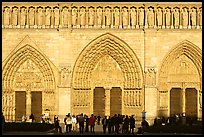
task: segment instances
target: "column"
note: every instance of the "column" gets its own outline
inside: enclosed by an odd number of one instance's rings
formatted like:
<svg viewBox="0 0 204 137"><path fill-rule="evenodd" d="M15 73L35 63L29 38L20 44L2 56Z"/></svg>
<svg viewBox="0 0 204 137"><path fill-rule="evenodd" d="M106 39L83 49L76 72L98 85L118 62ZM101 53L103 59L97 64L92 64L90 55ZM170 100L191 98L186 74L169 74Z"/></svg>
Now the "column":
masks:
<svg viewBox="0 0 204 137"><path fill-rule="evenodd" d="M26 116L29 120L29 117L31 113L31 91L29 90L27 91L26 92Z"/></svg>
<svg viewBox="0 0 204 137"><path fill-rule="evenodd" d="M110 116L110 88L105 88L105 115Z"/></svg>
<svg viewBox="0 0 204 137"><path fill-rule="evenodd" d="M183 81L182 86L182 113L186 114L185 113L185 109L186 111L185 106L185 83Z"/></svg>
<svg viewBox="0 0 204 137"><path fill-rule="evenodd" d="M147 18L148 10L146 7L145 8L144 13L145 11L145 18L144 16L145 20L144 18L145 24L145 28L148 28Z"/></svg>
<svg viewBox="0 0 204 137"><path fill-rule="evenodd" d="M173 14L174 16L173 12L174 14L174 9L172 9L170 10L171 14L171 27L169 28L173 29L174 27L174 19Z"/></svg>

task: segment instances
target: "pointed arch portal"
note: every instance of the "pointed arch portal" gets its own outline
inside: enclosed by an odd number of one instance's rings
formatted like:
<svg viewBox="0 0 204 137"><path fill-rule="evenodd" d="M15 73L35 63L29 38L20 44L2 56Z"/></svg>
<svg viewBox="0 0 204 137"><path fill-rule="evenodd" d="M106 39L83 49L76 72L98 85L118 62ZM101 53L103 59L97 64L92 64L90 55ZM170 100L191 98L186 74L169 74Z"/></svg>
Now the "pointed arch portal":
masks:
<svg viewBox="0 0 204 137"><path fill-rule="evenodd" d="M124 106L122 112L125 113L127 108L131 107L133 111L140 109L142 109L143 102L142 101L143 95L142 91L143 79L141 65L137 57L131 48L124 42L117 37L109 33L105 33L107 34L102 35L95 39L86 46L80 54L74 66L73 77L72 75L73 80L72 82L73 86L72 99L72 113L79 114L77 113L83 112L87 114L93 113L93 89L95 88L91 83L91 75L95 67L99 60L105 56L109 56L117 62L122 72L124 80L122 84L123 94L123 99L125 103L121 105ZM113 88L111 87L102 87L109 91L110 93L110 89L105 88ZM105 93L106 100L111 100L106 95L108 92ZM105 108L105 111L110 111L109 108ZM126 98L131 95L131 99ZM136 101L138 106L132 106L136 104ZM130 112L132 111L127 111Z"/></svg>
<svg viewBox="0 0 204 137"><path fill-rule="evenodd" d="M165 113L166 116L185 113L187 117L195 117L197 118L202 117L200 111L202 107L201 101L200 101L202 94L202 51L194 44L189 41L185 40L174 47L164 59L159 72L158 85L160 102L159 111L160 116ZM168 99L168 93L169 95L169 102L165 102L164 100ZM191 103L191 108L190 106Z"/></svg>
<svg viewBox="0 0 204 137"><path fill-rule="evenodd" d="M2 78L2 98L3 96L2 102L3 112L7 121L21 121L22 116L25 115L28 117L32 112L35 116L37 121L39 122L42 114L45 109L51 109L51 114L54 110L54 106L46 101L50 100L54 102L55 78L51 67L48 61L44 55L31 44L23 44L23 41L15 50L11 52L11 53L6 59L3 63ZM25 41L29 39L25 38Z"/></svg>

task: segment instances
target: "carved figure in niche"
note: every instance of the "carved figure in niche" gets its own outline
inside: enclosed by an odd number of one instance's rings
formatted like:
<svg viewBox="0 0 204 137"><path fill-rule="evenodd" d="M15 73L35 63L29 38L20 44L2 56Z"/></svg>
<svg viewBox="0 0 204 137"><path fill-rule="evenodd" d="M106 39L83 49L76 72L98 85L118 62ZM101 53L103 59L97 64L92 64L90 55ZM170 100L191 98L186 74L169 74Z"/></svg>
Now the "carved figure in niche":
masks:
<svg viewBox="0 0 204 137"><path fill-rule="evenodd" d="M89 14L88 19L88 24L89 26L93 26L94 24L94 11L93 7L90 7L89 10L88 16Z"/></svg>
<svg viewBox="0 0 204 137"><path fill-rule="evenodd" d="M41 7L39 7L37 11L38 11L37 16L38 14L37 18L38 16L37 20L37 22L38 20L37 25L41 26L43 23L43 8Z"/></svg>
<svg viewBox="0 0 204 137"><path fill-rule="evenodd" d="M202 26L202 8L200 8L198 14L199 21L198 25L201 26Z"/></svg>
<svg viewBox="0 0 204 137"><path fill-rule="evenodd" d="M47 7L45 11L45 24L46 26L50 26L51 24L51 11L50 7Z"/></svg>
<svg viewBox="0 0 204 137"><path fill-rule="evenodd" d="M114 24L115 26L119 26L120 12L118 7L117 7L115 8L114 9Z"/></svg>
<svg viewBox="0 0 204 137"><path fill-rule="evenodd" d="M173 16L174 26L177 27L179 26L179 9L177 8L175 8L173 14Z"/></svg>
<svg viewBox="0 0 204 137"><path fill-rule="evenodd" d="M147 21L149 27L150 25L150 27L154 25L154 13L153 8L149 8L147 15Z"/></svg>
<svg viewBox="0 0 204 137"><path fill-rule="evenodd" d="M34 26L35 22L35 11L34 7L30 7L29 10L29 24L30 26Z"/></svg>
<svg viewBox="0 0 204 137"><path fill-rule="evenodd" d="M165 24L166 26L170 26L171 22L170 23L171 19L171 15L170 10L168 7L166 10L165 8Z"/></svg>
<svg viewBox="0 0 204 137"><path fill-rule="evenodd" d="M103 8L99 7L97 9L97 25L102 25L102 17L103 19L102 9Z"/></svg>
<svg viewBox="0 0 204 137"><path fill-rule="evenodd" d="M133 26L137 25L136 24L136 8L135 7L131 7L130 10L130 24Z"/></svg>
<svg viewBox="0 0 204 137"><path fill-rule="evenodd" d="M80 12L80 24L81 26L85 26L86 24L86 14L85 7L81 7Z"/></svg>
<svg viewBox="0 0 204 137"><path fill-rule="evenodd" d="M105 22L106 20L105 24L106 26L110 26L111 24L111 11L110 7L107 7L105 10Z"/></svg>
<svg viewBox="0 0 204 137"><path fill-rule="evenodd" d="M182 9L182 24L184 27L188 26L188 13L187 8L183 8L185 9Z"/></svg>
<svg viewBox="0 0 204 137"><path fill-rule="evenodd" d="M70 84L70 80L71 68L69 67L70 68L65 68L61 69L61 85L69 85Z"/></svg>
<svg viewBox="0 0 204 137"><path fill-rule="evenodd" d="M17 20L18 16L18 8L16 7L13 8L12 17L12 25L17 26L18 24Z"/></svg>
<svg viewBox="0 0 204 137"><path fill-rule="evenodd" d="M122 22L123 26L127 26L128 25L128 21L129 17L128 14L128 10L125 6L122 11L123 11L122 14Z"/></svg>
<svg viewBox="0 0 204 137"><path fill-rule="evenodd" d="M55 8L54 9L54 25L57 26L59 25L59 8L57 7Z"/></svg>
<svg viewBox="0 0 204 137"><path fill-rule="evenodd" d="M62 20L63 26L67 26L68 24L68 8L67 7L63 7L62 12Z"/></svg>
<svg viewBox="0 0 204 137"><path fill-rule="evenodd" d="M5 7L4 10L4 25L10 25L10 8L9 7Z"/></svg>
<svg viewBox="0 0 204 137"><path fill-rule="evenodd" d="M72 9L72 25L75 26L77 25L77 9L78 8L74 7Z"/></svg>
<svg viewBox="0 0 204 137"><path fill-rule="evenodd" d="M158 8L156 14L157 23L158 27L161 27L162 25L162 18L163 20L162 15L162 9L160 8Z"/></svg>
<svg viewBox="0 0 204 137"><path fill-rule="evenodd" d="M197 21L196 14L196 9L194 8L192 8L190 14L190 21L192 26L196 26L196 19Z"/></svg>
<svg viewBox="0 0 204 137"><path fill-rule="evenodd" d="M149 86L154 86L155 84L155 77L156 73L155 75L155 69L153 68L148 68L146 74L146 85Z"/></svg>
<svg viewBox="0 0 204 137"><path fill-rule="evenodd" d="M144 26L144 8L139 8L138 18L139 22L139 26Z"/></svg>
<svg viewBox="0 0 204 137"><path fill-rule="evenodd" d="M26 8L24 7L21 8L20 17L20 24L21 26L25 26L26 22Z"/></svg>

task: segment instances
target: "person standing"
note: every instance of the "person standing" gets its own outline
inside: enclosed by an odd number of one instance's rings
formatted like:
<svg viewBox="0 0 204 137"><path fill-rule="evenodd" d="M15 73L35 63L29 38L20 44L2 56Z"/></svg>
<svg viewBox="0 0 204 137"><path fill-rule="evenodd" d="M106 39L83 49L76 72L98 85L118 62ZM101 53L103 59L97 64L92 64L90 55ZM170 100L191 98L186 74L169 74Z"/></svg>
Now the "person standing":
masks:
<svg viewBox="0 0 204 137"><path fill-rule="evenodd" d="M94 133L95 119L93 114L92 113L90 119L89 117L89 122L91 133Z"/></svg>
<svg viewBox="0 0 204 137"><path fill-rule="evenodd" d="M97 122L99 126L100 124L100 120L101 116L99 114L97 117Z"/></svg>
<svg viewBox="0 0 204 137"><path fill-rule="evenodd" d="M103 131L104 135L106 132L106 130L108 122L107 116L106 116L102 119Z"/></svg>
<svg viewBox="0 0 204 137"><path fill-rule="evenodd" d="M84 129L84 120L83 113L81 113L81 114L78 118L79 125L79 129L80 133L83 133Z"/></svg>
<svg viewBox="0 0 204 137"><path fill-rule="evenodd" d="M71 132L72 125L71 118L72 120L70 113L68 113L66 121L68 127L67 131L70 132Z"/></svg>
<svg viewBox="0 0 204 137"><path fill-rule="evenodd" d="M133 114L130 118L130 131L133 135L134 134L135 122L135 121Z"/></svg>
<svg viewBox="0 0 204 137"><path fill-rule="evenodd" d="M71 120L72 126L72 130L75 132L77 128L77 120L75 115L73 115Z"/></svg>
<svg viewBox="0 0 204 137"><path fill-rule="evenodd" d="M62 133L62 129L60 125L59 124L60 120L58 118L56 114L54 117L54 121L55 133Z"/></svg>

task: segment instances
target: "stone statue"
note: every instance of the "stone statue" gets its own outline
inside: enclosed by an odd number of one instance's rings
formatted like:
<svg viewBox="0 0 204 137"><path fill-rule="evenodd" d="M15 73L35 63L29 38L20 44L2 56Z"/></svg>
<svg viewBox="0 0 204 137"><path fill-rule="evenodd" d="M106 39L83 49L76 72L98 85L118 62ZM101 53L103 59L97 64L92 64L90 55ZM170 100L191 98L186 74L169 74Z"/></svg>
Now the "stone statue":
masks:
<svg viewBox="0 0 204 137"><path fill-rule="evenodd" d="M88 24L89 26L93 26L94 24L94 11L93 7L91 7L89 8L88 19Z"/></svg>
<svg viewBox="0 0 204 137"><path fill-rule="evenodd" d="M166 26L170 26L171 22L171 16L170 9L168 7L165 11L165 24Z"/></svg>
<svg viewBox="0 0 204 137"><path fill-rule="evenodd" d="M201 26L202 26L202 8L200 8L198 14L199 21L198 25Z"/></svg>
<svg viewBox="0 0 204 137"><path fill-rule="evenodd" d="M29 24L30 26L34 26L35 24L35 11L34 7L30 7L29 10Z"/></svg>
<svg viewBox="0 0 204 137"><path fill-rule="evenodd" d="M4 22L5 27L6 25L10 25L10 8L9 7L5 7L4 10L4 20L3 18Z"/></svg>
<svg viewBox="0 0 204 137"><path fill-rule="evenodd" d="M139 22L139 26L144 26L144 8L139 8L138 18Z"/></svg>
<svg viewBox="0 0 204 137"><path fill-rule="evenodd" d="M119 22L120 16L119 8L117 7L115 8L114 9L114 24L115 26L119 26Z"/></svg>
<svg viewBox="0 0 204 137"><path fill-rule="evenodd" d="M102 17L103 19L102 9L103 8L99 7L97 9L97 25L100 25L101 27L102 23Z"/></svg>
<svg viewBox="0 0 204 137"><path fill-rule="evenodd" d="M40 25L40 27L43 23L43 11L42 7L39 7L37 11L38 11L38 12L37 16L38 14L37 18L38 16L37 21L37 25Z"/></svg>
<svg viewBox="0 0 204 137"><path fill-rule="evenodd" d="M81 7L80 12L80 24L81 26L85 26L86 24L86 14L85 7Z"/></svg>
<svg viewBox="0 0 204 137"><path fill-rule="evenodd" d="M136 24L136 11L135 7L131 7L130 12L130 24L133 26L137 25Z"/></svg>
<svg viewBox="0 0 204 137"><path fill-rule="evenodd" d="M62 22L64 26L67 26L68 24L68 8L66 7L65 6L62 10L62 19L63 21Z"/></svg>
<svg viewBox="0 0 204 137"><path fill-rule="evenodd" d="M154 15L153 8L149 8L147 15L147 20L148 26L152 27L153 25L154 27Z"/></svg>
<svg viewBox="0 0 204 137"><path fill-rule="evenodd" d="M196 18L197 20L196 15L196 9L192 8L191 10L190 17L191 24L192 26L196 26Z"/></svg>
<svg viewBox="0 0 204 137"><path fill-rule="evenodd" d="M122 14L122 21L123 27L126 26L128 26L128 17L129 19L128 14L128 10L125 6L122 11L123 11Z"/></svg>
<svg viewBox="0 0 204 137"><path fill-rule="evenodd" d="M182 24L185 28L186 27L188 26L188 12L186 8L185 7L182 11Z"/></svg>
<svg viewBox="0 0 204 137"><path fill-rule="evenodd" d="M162 25L162 18L163 20L162 15L162 9L160 8L158 8L156 13L157 25L159 27L163 26Z"/></svg>
<svg viewBox="0 0 204 137"><path fill-rule="evenodd" d="M13 8L12 17L12 25L17 26L18 24L17 19L18 21L18 8L16 7Z"/></svg>
<svg viewBox="0 0 204 137"><path fill-rule="evenodd" d="M75 26L77 25L77 9L78 8L74 7L72 9L72 25Z"/></svg>
<svg viewBox="0 0 204 137"><path fill-rule="evenodd" d="M111 24L111 11L110 7L107 7L105 10L105 16L106 20L105 18L106 23L105 24L106 26L110 26Z"/></svg>
<svg viewBox="0 0 204 137"><path fill-rule="evenodd" d="M47 7L45 11L45 24L46 26L50 26L51 24L51 11L50 7Z"/></svg>
<svg viewBox="0 0 204 137"><path fill-rule="evenodd" d="M20 24L21 26L25 26L26 22L26 8L24 7L21 8L20 17Z"/></svg>
<svg viewBox="0 0 204 137"><path fill-rule="evenodd" d="M179 26L179 9L177 8L175 8L173 14L174 26L177 27Z"/></svg>
<svg viewBox="0 0 204 137"><path fill-rule="evenodd" d="M55 8L54 9L54 25L57 26L59 25L59 18L60 20L59 15L59 8L57 7Z"/></svg>

